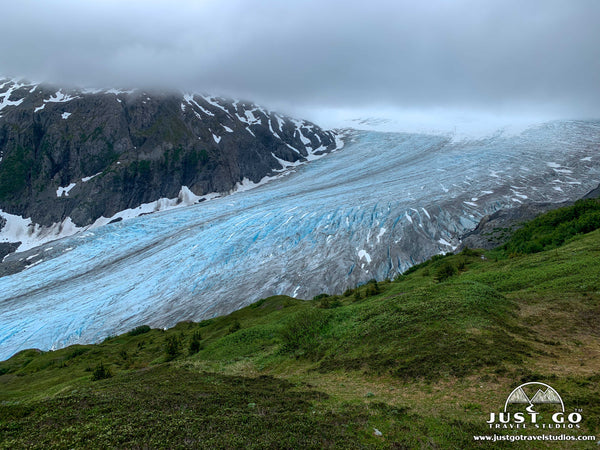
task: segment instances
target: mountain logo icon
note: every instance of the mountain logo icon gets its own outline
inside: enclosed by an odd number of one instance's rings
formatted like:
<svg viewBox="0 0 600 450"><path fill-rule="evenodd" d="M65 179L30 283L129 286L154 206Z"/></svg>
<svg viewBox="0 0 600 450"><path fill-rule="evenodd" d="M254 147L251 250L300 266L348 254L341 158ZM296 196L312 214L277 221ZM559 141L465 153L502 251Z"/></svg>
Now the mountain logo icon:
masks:
<svg viewBox="0 0 600 450"><path fill-rule="evenodd" d="M510 404L529 404L528 410L533 408L534 405L543 404L555 404L560 405L562 412L564 412L564 404L560 396L556 390L547 384L538 382L529 382L521 385L514 389L507 398L504 409L506 413Z"/></svg>

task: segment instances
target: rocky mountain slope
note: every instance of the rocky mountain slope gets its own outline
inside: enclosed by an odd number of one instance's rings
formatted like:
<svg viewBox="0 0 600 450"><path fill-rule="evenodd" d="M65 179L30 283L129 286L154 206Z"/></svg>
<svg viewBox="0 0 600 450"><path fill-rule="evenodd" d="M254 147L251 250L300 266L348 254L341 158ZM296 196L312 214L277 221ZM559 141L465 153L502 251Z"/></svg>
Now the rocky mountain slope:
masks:
<svg viewBox="0 0 600 450"><path fill-rule="evenodd" d="M260 182L264 177L276 175L290 167L335 149L341 143L333 132L322 130L314 124L282 116L250 103L196 94L168 93L153 93L140 90L92 90L68 89L0 78L0 242L16 242L68 234L97 221L101 224L183 203L190 204L206 199L208 194L226 192Z"/></svg>
<svg viewBox="0 0 600 450"><path fill-rule="evenodd" d="M492 249L507 242L513 232L522 227L524 223L533 219L542 213L566 206L572 205L574 201L566 201L559 203L535 203L529 202L513 208L505 209L501 209L483 217L475 229L461 236L461 244L458 249L471 248ZM600 198L600 185L582 197L582 199Z"/></svg>

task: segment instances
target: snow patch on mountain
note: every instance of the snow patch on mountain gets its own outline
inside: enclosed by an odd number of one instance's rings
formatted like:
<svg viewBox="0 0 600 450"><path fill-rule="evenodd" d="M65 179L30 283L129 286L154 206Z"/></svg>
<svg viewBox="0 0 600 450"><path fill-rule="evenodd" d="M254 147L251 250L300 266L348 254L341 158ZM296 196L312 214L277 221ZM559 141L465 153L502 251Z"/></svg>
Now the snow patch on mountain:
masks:
<svg viewBox="0 0 600 450"><path fill-rule="evenodd" d="M22 242L16 252L22 252L41 245L51 241L74 235L74 234L99 227L107 224L116 220L128 220L147 214L188 206L220 197L220 193L213 193L197 197L187 186L183 186L177 198L163 198L128 209L118 212L109 218L103 217L98 218L93 224L83 227L76 226L68 216L63 222L53 224L47 227L32 222L31 218L25 218L7 213L0 209L0 217L6 220L5 226L0 229L0 242ZM72 183L66 187L60 187L57 191L57 196L66 195L77 183ZM246 190L252 188L247 185Z"/></svg>
<svg viewBox="0 0 600 450"><path fill-rule="evenodd" d="M77 98L79 97L77 96L73 96L69 94L65 93L62 92L62 89L60 89L48 99L44 99L44 103L63 103L68 102Z"/></svg>
<svg viewBox="0 0 600 450"><path fill-rule="evenodd" d="M10 100L13 94L14 93L23 87L27 86L26 84L14 83L4 92L0 94L0 111L9 106L18 106L24 101L24 97L20 99L16 100ZM4 88L8 82L4 82L0 87L0 88Z"/></svg>
<svg viewBox="0 0 600 450"><path fill-rule="evenodd" d="M64 187L59 187L56 192L57 197L68 196L70 191L76 186L76 183L70 183L68 186Z"/></svg>
<svg viewBox="0 0 600 450"><path fill-rule="evenodd" d="M94 178L102 173L103 172L99 172L91 176L85 177L84 176L81 180L82 182L86 182Z"/></svg>
<svg viewBox="0 0 600 450"><path fill-rule="evenodd" d="M220 109L224 112L231 117L231 115L227 109L217 101L217 98L209 96L203 96L203 98L207 103Z"/></svg>
<svg viewBox="0 0 600 450"><path fill-rule="evenodd" d="M208 116L214 117L214 113L211 112L206 109L197 103L194 99L194 95L192 94L184 94L184 98L187 103L192 106L194 106L200 110L203 113Z"/></svg>
<svg viewBox="0 0 600 450"><path fill-rule="evenodd" d="M31 218L25 218L5 212L0 209L0 217L6 221L4 226L0 231L0 242L21 242L19 251L27 250L38 246L44 243L72 235L82 230L74 225L70 217L66 218L63 222L54 224L48 227L33 223Z"/></svg>

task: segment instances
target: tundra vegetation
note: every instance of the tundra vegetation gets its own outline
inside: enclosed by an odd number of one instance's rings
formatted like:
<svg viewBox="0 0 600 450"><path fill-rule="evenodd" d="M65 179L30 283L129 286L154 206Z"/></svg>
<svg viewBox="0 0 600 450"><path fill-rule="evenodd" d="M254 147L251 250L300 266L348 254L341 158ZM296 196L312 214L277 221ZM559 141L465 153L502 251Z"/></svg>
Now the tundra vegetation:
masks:
<svg viewBox="0 0 600 450"><path fill-rule="evenodd" d="M546 433L600 435L600 271L599 203L594 199L543 215L520 229L505 246L489 251L466 249L459 254L438 255L392 280L372 280L362 286L351 286L341 295L317 295L311 302L280 296L264 299L231 314L197 323L183 322L168 330L154 329L144 325L95 345L77 345L55 351L25 350L0 364L0 448L12 448L145 448L468 448L476 446L472 436L491 432L486 423L491 412L500 412L510 390L527 381L547 382L562 395L566 409L582 409L581 430L553 430ZM506 443L505 448L545 448L544 442ZM539 434L539 430L499 430L505 434ZM553 448L572 448L566 443L551 442Z"/></svg>

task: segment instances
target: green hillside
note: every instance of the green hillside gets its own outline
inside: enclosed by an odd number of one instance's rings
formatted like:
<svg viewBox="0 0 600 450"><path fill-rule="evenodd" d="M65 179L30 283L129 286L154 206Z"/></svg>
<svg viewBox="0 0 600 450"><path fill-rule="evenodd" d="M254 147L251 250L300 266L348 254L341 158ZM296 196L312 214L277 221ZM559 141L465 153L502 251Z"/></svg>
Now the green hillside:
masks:
<svg viewBox="0 0 600 450"><path fill-rule="evenodd" d="M229 315L197 323L187 322L165 331L141 327L96 345L74 346L53 352L23 351L0 364L0 448L404 448L477 448L473 435L492 434L486 422L491 412L501 412L508 393L527 380L549 383L563 398L566 411L581 410L582 419L580 430L545 430L545 434L596 435L600 440L600 236L597 200L589 200L537 218L517 232L507 245L488 252L467 249L459 254L433 257L392 281L373 281L337 296L321 295L309 302L281 296L265 299ZM573 443L507 442L493 446L511 448L573 448ZM506 435L541 434L536 430L496 430ZM581 444L576 448L598 448L595 442Z"/></svg>

